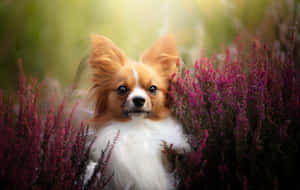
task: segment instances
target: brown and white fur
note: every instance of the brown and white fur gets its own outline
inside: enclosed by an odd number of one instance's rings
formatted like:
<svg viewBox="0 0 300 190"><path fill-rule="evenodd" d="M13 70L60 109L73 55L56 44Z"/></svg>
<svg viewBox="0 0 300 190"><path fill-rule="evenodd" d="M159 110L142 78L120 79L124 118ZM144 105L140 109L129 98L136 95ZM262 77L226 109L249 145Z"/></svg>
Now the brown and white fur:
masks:
<svg viewBox="0 0 300 190"><path fill-rule="evenodd" d="M167 102L167 92L171 79L171 75L176 72L176 63L178 59L178 55L174 38L172 35L167 35L158 40L150 49L146 51L139 61L135 62L127 59L123 52L115 46L112 41L102 36L96 35L92 35L92 50L89 61L93 74L92 79L93 83L92 92L95 99L95 107L93 121L97 137L91 149L90 157L91 161L87 169L86 178L89 178L103 150L106 146L108 141L112 142L119 130L120 135L113 149L112 156L107 169L115 174L106 189L143 190L164 190L175 189L172 179L172 175L164 168L162 157L162 142L166 142L182 152L190 148L180 123L173 118Z"/></svg>

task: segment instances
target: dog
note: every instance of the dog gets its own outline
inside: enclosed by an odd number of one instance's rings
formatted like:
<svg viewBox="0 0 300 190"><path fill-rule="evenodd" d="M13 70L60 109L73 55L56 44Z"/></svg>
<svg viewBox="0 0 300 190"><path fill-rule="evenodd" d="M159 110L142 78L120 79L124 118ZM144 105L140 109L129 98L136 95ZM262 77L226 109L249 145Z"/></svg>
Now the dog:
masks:
<svg viewBox="0 0 300 190"><path fill-rule="evenodd" d="M138 62L128 59L122 51L109 39L103 36L93 34L91 42L91 53L88 62L92 72L92 83L91 94L95 101L94 114L92 120L96 138L90 150L90 163L87 168L86 175L86 179L90 178L96 164L108 142L113 142L116 134L120 133L112 151L111 157L107 167L108 171L114 174L106 189L147 190L166 190L175 189L173 175L166 169L162 156L163 144L172 145L174 149L183 152L191 150L188 139L184 132L181 124L172 116L168 103L167 95L169 86L172 80L173 75L177 70L176 64L179 58L174 37L172 34L165 35L155 42L153 46L144 53Z"/></svg>

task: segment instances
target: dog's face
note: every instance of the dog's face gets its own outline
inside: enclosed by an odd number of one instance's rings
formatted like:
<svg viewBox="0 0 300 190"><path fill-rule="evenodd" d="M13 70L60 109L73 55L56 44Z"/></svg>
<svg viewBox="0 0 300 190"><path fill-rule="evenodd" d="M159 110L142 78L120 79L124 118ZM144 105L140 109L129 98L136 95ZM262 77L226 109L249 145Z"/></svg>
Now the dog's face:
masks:
<svg viewBox="0 0 300 190"><path fill-rule="evenodd" d="M167 93L172 74L176 72L176 64L178 57L174 38L170 35L163 37L159 40L148 50L144 53L139 62L130 61L126 57L110 40L102 36L93 35L92 40L92 52L89 61L93 74L93 83L92 92L96 99L95 114L94 121L105 122L110 120L127 121L133 117L142 117L157 120L163 119L170 115L170 111L167 104Z"/></svg>

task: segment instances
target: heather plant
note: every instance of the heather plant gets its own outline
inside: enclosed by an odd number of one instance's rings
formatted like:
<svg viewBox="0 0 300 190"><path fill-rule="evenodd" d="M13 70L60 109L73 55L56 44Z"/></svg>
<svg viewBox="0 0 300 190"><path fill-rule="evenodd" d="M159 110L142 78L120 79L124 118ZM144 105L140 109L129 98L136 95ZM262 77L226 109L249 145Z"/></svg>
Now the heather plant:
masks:
<svg viewBox="0 0 300 190"><path fill-rule="evenodd" d="M169 94L173 112L184 125L191 137L190 140L194 150L185 156L178 156L170 147L167 151L169 157L176 165L175 172L180 189L288 189L294 186L300 187L297 179L300 142L300 92L299 69L294 61L294 46L297 34L293 32L289 35L290 47L283 47L278 43L261 45L259 41L254 42L252 48L247 48L237 38L235 48L227 49L223 61L216 56L212 58L202 57L195 63L193 67L184 69L174 77L174 81Z"/></svg>
<svg viewBox="0 0 300 190"><path fill-rule="evenodd" d="M94 177L87 182L84 181L84 176L88 160L89 150L92 142L88 134L88 127L83 123L79 126L74 125L73 116L76 109L76 104L69 114L66 113L65 101L57 107L47 104L39 105L39 92L43 85L35 80L26 83L25 76L20 76L20 88L17 93L17 98L11 97L2 97L0 92L0 189L79 189L102 189L109 181L112 175L107 173L105 169L109 161L111 151L115 142L108 144L97 165L93 175ZM43 105L50 106L45 108Z"/></svg>

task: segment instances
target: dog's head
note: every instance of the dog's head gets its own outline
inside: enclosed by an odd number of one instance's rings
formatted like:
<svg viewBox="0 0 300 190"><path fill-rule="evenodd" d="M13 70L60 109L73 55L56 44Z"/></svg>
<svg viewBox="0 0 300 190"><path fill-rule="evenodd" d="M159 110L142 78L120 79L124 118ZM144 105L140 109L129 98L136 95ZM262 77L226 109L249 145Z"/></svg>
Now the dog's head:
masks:
<svg viewBox="0 0 300 190"><path fill-rule="evenodd" d="M97 35L92 35L92 51L90 56L89 63L92 69L92 84L93 82L92 93L96 100L94 121L105 122L110 120L127 121L136 116L144 117L154 120L158 120L163 119L170 115L170 111L167 102L167 93L172 74L176 72L176 62L179 60L175 40L172 35L167 35L161 38L148 50L142 55L141 59L137 62L129 60L119 48L110 40L105 37Z"/></svg>

